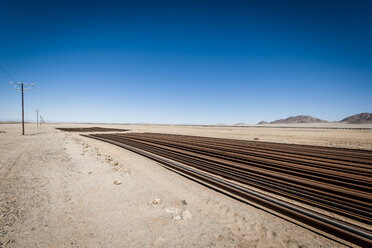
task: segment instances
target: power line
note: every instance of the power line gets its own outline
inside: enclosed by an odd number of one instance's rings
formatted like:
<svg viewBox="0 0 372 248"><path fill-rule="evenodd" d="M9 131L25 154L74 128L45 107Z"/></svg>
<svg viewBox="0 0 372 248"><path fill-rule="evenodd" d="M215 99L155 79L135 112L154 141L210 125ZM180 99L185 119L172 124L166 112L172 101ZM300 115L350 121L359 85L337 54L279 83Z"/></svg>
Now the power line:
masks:
<svg viewBox="0 0 372 248"><path fill-rule="evenodd" d="M0 64L0 67L12 80L14 80L9 83L15 86L15 88L14 89L21 92L22 100L22 135L24 135L24 92L26 91L30 91L30 86L32 87L34 86L33 82L32 84L22 83L21 82L15 83L17 80L2 66ZM41 120L44 122L44 120L40 115ZM37 117L38 115L38 109L37 111Z"/></svg>
<svg viewBox="0 0 372 248"><path fill-rule="evenodd" d="M16 80L15 80L13 76L6 70L5 69L4 67L0 65L0 68L14 81L18 81Z"/></svg>

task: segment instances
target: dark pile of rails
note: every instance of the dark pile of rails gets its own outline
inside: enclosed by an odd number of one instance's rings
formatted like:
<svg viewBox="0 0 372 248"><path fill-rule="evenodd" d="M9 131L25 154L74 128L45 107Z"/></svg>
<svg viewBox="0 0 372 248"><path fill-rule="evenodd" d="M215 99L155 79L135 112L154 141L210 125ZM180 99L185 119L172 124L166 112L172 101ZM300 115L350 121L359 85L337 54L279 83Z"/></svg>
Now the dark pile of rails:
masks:
<svg viewBox="0 0 372 248"><path fill-rule="evenodd" d="M73 132L121 132L130 131L127 129L120 129L112 128L94 127L90 127L86 128L55 128L62 131Z"/></svg>
<svg viewBox="0 0 372 248"><path fill-rule="evenodd" d="M250 141L152 133L132 133L128 134L96 134L89 137L100 139L123 147L146 156L163 163L167 163L158 157L169 159L187 166L186 170L168 163L172 170L182 171L192 177L197 177L201 180L210 180L211 176L217 176L229 182L223 186L216 180L215 186L244 198L255 200L266 207L276 210L286 215L346 240L363 246L372 244L371 238L372 214L372 152L368 151L310 146ZM281 210L270 204L247 194L248 190L237 190L242 186L253 187L269 194L263 195L268 199L272 198L274 202L280 202L289 208L295 203L302 203L293 208L320 216L320 220L314 221L286 210ZM332 224L322 224L324 218ZM191 172L191 168L198 171ZM203 176L200 172L207 173ZM231 182L233 186L227 186Z"/></svg>

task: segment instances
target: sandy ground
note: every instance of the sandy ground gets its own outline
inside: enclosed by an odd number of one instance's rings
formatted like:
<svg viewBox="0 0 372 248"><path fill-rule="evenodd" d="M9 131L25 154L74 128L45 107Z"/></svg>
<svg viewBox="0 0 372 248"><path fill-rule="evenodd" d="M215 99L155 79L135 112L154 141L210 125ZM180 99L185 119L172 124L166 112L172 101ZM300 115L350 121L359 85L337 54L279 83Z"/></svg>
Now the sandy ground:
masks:
<svg viewBox="0 0 372 248"><path fill-rule="evenodd" d="M55 130L54 126L93 126L91 125L46 125L38 129L32 124L26 125L26 136L20 136L20 124L0 124L0 130L7 133L0 133L0 247L343 247L343 245L250 205L237 201L163 168L155 162L118 147L95 140ZM371 130L287 130L254 128L206 127L195 127L132 125L127 126L110 125L114 127L128 128L134 131L149 131L247 139L258 137L262 140L298 143L315 143L321 145L337 145L372 149Z"/></svg>

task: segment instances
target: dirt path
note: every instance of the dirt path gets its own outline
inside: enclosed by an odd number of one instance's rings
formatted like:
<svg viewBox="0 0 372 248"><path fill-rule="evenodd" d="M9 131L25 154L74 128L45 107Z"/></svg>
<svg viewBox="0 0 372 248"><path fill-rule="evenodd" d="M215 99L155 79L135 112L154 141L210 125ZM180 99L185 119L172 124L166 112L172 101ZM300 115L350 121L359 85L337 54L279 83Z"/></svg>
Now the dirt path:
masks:
<svg viewBox="0 0 372 248"><path fill-rule="evenodd" d="M29 131L33 134L22 137L15 129L9 128L0 136L0 247L341 247L342 245L249 205L234 200L171 172L159 166L154 162L118 147L72 134L67 134L50 128Z"/></svg>

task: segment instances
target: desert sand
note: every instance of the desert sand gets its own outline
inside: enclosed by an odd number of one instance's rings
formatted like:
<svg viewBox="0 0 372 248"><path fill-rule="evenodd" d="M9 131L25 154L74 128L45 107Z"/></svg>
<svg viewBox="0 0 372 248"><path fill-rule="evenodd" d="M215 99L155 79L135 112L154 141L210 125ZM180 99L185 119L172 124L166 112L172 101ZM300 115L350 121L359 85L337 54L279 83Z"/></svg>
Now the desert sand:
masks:
<svg viewBox="0 0 372 248"><path fill-rule="evenodd" d="M160 166L155 162L118 147L71 133L59 131L54 127L88 127L97 126L129 129L133 132L158 132L253 140L257 138L262 141L268 141L365 149L372 150L372 130L292 128L230 127L218 126L124 125L81 124L45 124L38 129L35 124L29 123L26 127L26 136L20 135L20 124L0 124L0 143L0 247L345 247L343 244L248 204L240 202L172 172Z"/></svg>

